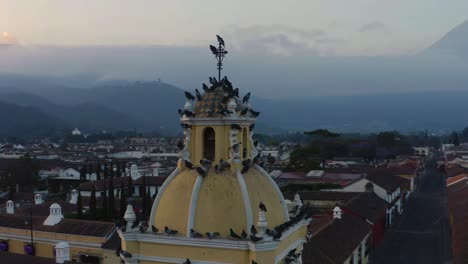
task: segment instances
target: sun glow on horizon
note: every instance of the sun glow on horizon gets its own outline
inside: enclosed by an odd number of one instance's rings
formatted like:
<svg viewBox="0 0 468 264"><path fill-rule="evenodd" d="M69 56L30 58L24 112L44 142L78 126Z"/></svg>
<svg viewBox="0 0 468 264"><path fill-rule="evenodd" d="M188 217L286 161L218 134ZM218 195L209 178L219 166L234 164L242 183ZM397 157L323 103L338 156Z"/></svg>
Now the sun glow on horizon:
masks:
<svg viewBox="0 0 468 264"><path fill-rule="evenodd" d="M4 32L3 31L2 36L6 38L9 37L9 33L8 32Z"/></svg>

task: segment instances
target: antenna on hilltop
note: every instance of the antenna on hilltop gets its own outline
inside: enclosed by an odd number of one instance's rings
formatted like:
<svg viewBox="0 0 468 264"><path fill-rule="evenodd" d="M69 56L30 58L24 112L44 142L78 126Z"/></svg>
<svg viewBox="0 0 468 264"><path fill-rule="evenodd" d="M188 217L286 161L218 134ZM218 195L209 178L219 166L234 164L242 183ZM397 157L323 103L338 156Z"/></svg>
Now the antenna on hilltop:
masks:
<svg viewBox="0 0 468 264"><path fill-rule="evenodd" d="M218 48L212 45L210 45L210 49L215 56L215 57L217 61L218 76L218 80L221 80L221 72L223 63L222 63L225 56L228 52L225 49L225 43L223 39L218 35L216 35L218 42Z"/></svg>

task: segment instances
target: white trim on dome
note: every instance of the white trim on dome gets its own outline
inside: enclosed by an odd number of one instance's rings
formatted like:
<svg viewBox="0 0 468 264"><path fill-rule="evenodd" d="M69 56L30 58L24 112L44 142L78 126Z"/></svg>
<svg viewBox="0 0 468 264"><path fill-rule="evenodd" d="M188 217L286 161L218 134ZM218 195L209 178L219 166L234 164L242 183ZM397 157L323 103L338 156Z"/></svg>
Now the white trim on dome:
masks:
<svg viewBox="0 0 468 264"><path fill-rule="evenodd" d="M181 122L190 124L203 125L224 125L237 124L241 126L248 126L256 121L256 118L242 117L229 117L228 116L224 117L184 117L180 119Z"/></svg>
<svg viewBox="0 0 468 264"><path fill-rule="evenodd" d="M307 239L303 238L298 240L293 244L291 245L285 250L275 257L275 264L280 263L287 255L292 249L297 248L301 245L302 245L307 241L305 240ZM302 255L302 252L301 253Z"/></svg>
<svg viewBox="0 0 468 264"><path fill-rule="evenodd" d="M134 254L132 258L133 259L148 261L164 263L176 263L180 264L181 263L185 263L186 259L174 258L170 258L153 256L149 256ZM190 259L190 262L194 264L230 264L230 262L223 262L203 261L199 261Z"/></svg>
<svg viewBox="0 0 468 264"><path fill-rule="evenodd" d="M243 176L239 170L237 170L236 173L236 177L240 187L244 204L244 207L246 215L247 232L250 236L250 228L253 224L253 215L248 190L245 182Z"/></svg>
<svg viewBox="0 0 468 264"><path fill-rule="evenodd" d="M151 212L150 216L150 220L149 223L154 224L156 210L162 196L162 195L169 184L179 172L179 168L176 168L165 181L159 190L154 202L153 203Z"/></svg>
<svg viewBox="0 0 468 264"><path fill-rule="evenodd" d="M198 175L194 185L193 188L190 203L188 219L187 226L187 237L190 237L190 231L192 228L193 230L196 213L196 209L198 198L200 188L203 180L202 176Z"/></svg>
<svg viewBox="0 0 468 264"><path fill-rule="evenodd" d="M277 193L280 198L280 203L282 204L283 208L283 212L287 222L288 221L290 220L289 216L289 212L283 195L281 191L276 183L273 179L262 167L258 165L254 165L255 169L256 169L264 176L268 179Z"/></svg>

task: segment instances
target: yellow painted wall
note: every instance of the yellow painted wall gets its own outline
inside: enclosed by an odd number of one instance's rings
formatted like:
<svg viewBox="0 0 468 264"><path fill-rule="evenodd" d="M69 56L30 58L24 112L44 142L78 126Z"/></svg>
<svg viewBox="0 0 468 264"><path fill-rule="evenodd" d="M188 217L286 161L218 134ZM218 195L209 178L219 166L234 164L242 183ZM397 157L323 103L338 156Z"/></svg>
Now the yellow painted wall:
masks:
<svg viewBox="0 0 468 264"><path fill-rule="evenodd" d="M204 158L203 154L204 152L203 136L206 128L209 127L213 128L215 132L215 158L214 163L219 163L220 158L226 161L230 158L230 135L231 125L229 124L227 125L200 126L194 125L192 127L192 133L190 145L190 156L193 164L198 165L200 160ZM246 136L244 139L242 130L238 132L237 138L238 142L242 142L241 147L241 159L249 158L249 154L251 150L250 137L250 132L248 126L242 126L242 129L246 131ZM242 150L245 146L247 149L247 157L242 157Z"/></svg>
<svg viewBox="0 0 468 264"><path fill-rule="evenodd" d="M155 215L155 221L154 225L159 229L163 231L165 226L178 231L182 234L186 234L187 230L188 215L193 186L198 175L195 170L185 170L174 177L174 178L168 185L161 197Z"/></svg>
<svg viewBox="0 0 468 264"><path fill-rule="evenodd" d="M287 221L284 214L284 210L279 196L269 180L257 170L252 167L248 172L243 175L244 179L246 183L253 212L254 223L256 223L258 219L258 215L260 210L259 207L260 202L262 202L266 205L267 209L266 218L268 222L269 227L274 227L283 223Z"/></svg>
<svg viewBox="0 0 468 264"><path fill-rule="evenodd" d="M93 243L101 244L105 242L105 238L72 235L37 231L33 231L35 250L35 255L41 257L50 258L54 259L54 250L56 243L52 242L45 242L39 240L43 239L50 239L59 241L72 242ZM30 242L29 238L30 236L30 230L7 228L0 228L0 233L2 238L7 238L9 245L9 252L21 254L24 254L24 245ZM104 264L119 263L117 256L109 251L105 252L102 248L90 248L78 247L71 245L70 248L70 253L72 257L75 257L82 254L87 254L99 256L104 259ZM8 235L23 236L27 238L23 240L20 240L16 238L12 238Z"/></svg>
<svg viewBox="0 0 468 264"><path fill-rule="evenodd" d="M194 224L194 229L201 233L210 232L220 232L222 236L229 236L229 227L232 227L235 232L239 234L244 230L247 230L246 215L241 191L236 178L230 170L217 174L212 170L208 176L203 179L200 189L196 211L196 216Z"/></svg>

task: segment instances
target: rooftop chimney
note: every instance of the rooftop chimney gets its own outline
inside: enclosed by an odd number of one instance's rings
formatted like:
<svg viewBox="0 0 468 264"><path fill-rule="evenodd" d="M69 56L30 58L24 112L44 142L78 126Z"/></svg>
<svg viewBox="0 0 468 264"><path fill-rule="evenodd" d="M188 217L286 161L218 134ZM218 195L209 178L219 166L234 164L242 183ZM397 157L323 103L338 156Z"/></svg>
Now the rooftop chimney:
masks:
<svg viewBox="0 0 468 264"><path fill-rule="evenodd" d="M333 210L333 218L336 219L341 219L342 217L342 211L337 205Z"/></svg>
<svg viewBox="0 0 468 264"><path fill-rule="evenodd" d="M43 194L38 193L37 194L36 193L34 197L35 203L36 205L43 204L44 202L42 195Z"/></svg>
<svg viewBox="0 0 468 264"><path fill-rule="evenodd" d="M64 217L62 214L60 205L56 203L54 203L49 207L50 211L50 213L49 215L44 222L43 225L49 226L53 226L59 223Z"/></svg>
<svg viewBox="0 0 468 264"><path fill-rule="evenodd" d="M70 261L70 247L68 243L64 242L59 242L55 247L56 263L60 263L61 264L65 263L65 261Z"/></svg>
<svg viewBox="0 0 468 264"><path fill-rule="evenodd" d="M6 210L7 214L14 214L15 210L15 205L13 201L12 200L8 200L6 203Z"/></svg>
<svg viewBox="0 0 468 264"><path fill-rule="evenodd" d="M74 188L71 192L70 203L73 204L77 204L78 198L79 194L78 196L78 191L75 189Z"/></svg>

